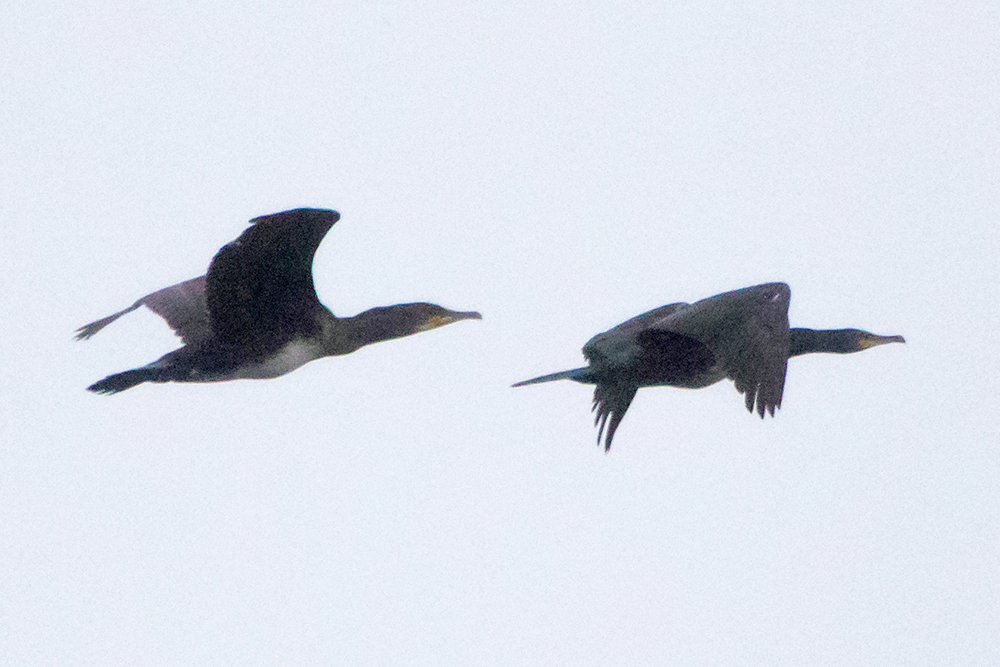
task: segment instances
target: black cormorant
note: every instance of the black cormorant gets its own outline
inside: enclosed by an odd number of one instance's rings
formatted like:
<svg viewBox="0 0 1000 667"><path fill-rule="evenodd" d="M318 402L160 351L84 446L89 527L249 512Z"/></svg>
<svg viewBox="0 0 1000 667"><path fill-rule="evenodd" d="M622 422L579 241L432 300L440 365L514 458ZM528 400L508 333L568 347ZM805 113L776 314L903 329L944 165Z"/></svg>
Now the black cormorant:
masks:
<svg viewBox="0 0 1000 667"><path fill-rule="evenodd" d="M646 312L590 339L582 349L589 366L517 382L513 387L564 379L596 385L593 402L599 445L606 425L605 451L609 450L615 432L639 387L655 386L703 388L728 377L745 397L746 408L752 413L755 405L760 418L780 407L788 357L817 352L849 353L888 343L905 341L902 336L882 336L855 329L821 330L790 328L787 315L791 291L785 283L769 283L719 294L691 304L674 303Z"/></svg>
<svg viewBox="0 0 1000 667"><path fill-rule="evenodd" d="M126 309L78 329L76 339L87 339L117 318L144 305L165 319L185 345L146 366L108 376L87 388L101 394L117 393L144 382L208 382L279 377L317 358L347 354L372 343L402 337L467 319L481 319L480 313L452 311L430 303L411 303L375 308L347 318L337 318L318 301L312 278L312 259L322 239L340 217L337 211L302 208L254 218L249 228L215 255L206 275L168 287L141 298Z"/></svg>

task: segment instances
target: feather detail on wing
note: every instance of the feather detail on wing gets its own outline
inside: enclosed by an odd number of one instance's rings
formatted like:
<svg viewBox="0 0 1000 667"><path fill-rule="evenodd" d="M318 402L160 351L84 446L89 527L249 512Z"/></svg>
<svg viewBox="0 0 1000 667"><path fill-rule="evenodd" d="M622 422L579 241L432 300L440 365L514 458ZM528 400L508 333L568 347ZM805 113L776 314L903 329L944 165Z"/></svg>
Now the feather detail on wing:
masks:
<svg viewBox="0 0 1000 667"><path fill-rule="evenodd" d="M211 332L205 294L205 275L157 291L143 297L127 308L78 329L76 333L76 340L86 340L122 316L144 306L163 318L186 345L195 345L209 337Z"/></svg>

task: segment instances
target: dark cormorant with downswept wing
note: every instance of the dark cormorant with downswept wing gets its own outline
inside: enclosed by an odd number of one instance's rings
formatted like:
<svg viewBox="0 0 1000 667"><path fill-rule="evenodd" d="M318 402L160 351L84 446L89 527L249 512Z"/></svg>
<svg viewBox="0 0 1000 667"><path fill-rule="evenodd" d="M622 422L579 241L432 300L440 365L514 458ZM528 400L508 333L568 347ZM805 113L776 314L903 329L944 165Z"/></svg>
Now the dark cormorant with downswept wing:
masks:
<svg viewBox="0 0 1000 667"><path fill-rule="evenodd" d="M755 410L762 417L780 407L788 358L810 353L851 353L891 342L906 342L902 336L882 336L858 329L819 330L789 327L787 315L791 290L785 283L769 283L728 292L691 303L674 303L646 312L594 337L582 348L589 365L516 383L513 387L564 379L595 385L593 408L600 443L606 427L605 450L610 448L615 431L639 388L654 386L704 388L726 378L733 380L737 390L745 395L745 405L751 413Z"/></svg>

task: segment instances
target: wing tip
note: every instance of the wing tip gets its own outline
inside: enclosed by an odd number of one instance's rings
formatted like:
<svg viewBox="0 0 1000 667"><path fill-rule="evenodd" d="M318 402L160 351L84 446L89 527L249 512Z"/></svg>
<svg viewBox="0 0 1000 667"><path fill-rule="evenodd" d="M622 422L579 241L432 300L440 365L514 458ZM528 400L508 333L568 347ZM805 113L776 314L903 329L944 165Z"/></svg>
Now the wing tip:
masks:
<svg viewBox="0 0 1000 667"><path fill-rule="evenodd" d="M256 225L262 222L280 217L289 218L296 216L313 218L315 220L321 220L331 226L340 220L340 214L337 210L306 207L301 207L253 217L249 221L251 225Z"/></svg>
<svg viewBox="0 0 1000 667"><path fill-rule="evenodd" d="M79 328L74 332L73 339L77 341L82 341L91 338L100 328L94 328L94 324L92 323Z"/></svg>

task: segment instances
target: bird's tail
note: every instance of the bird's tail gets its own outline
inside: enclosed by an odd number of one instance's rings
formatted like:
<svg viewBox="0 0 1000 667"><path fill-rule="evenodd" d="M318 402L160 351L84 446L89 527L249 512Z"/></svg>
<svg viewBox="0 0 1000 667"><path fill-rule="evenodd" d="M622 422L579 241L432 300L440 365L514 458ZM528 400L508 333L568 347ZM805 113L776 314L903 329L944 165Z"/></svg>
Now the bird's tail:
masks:
<svg viewBox="0 0 1000 667"><path fill-rule="evenodd" d="M591 384L595 383L591 369L587 367L583 367L541 376L515 383L511 386L516 387L559 380L567 379L582 383L587 383Z"/></svg>
<svg viewBox="0 0 1000 667"><path fill-rule="evenodd" d="M89 386L88 391L98 394L114 394L131 388L147 381L164 381L163 374L165 369L148 366L111 375Z"/></svg>

